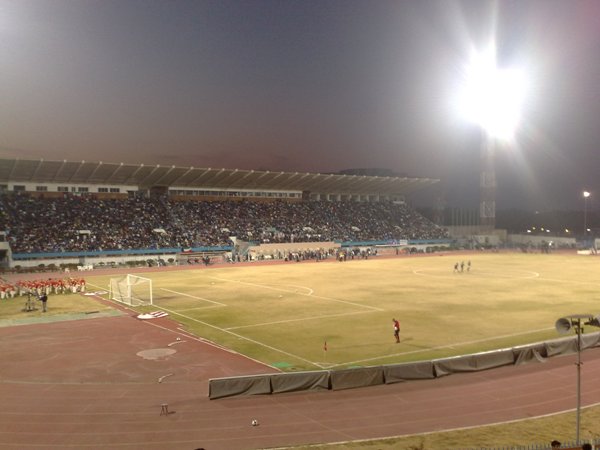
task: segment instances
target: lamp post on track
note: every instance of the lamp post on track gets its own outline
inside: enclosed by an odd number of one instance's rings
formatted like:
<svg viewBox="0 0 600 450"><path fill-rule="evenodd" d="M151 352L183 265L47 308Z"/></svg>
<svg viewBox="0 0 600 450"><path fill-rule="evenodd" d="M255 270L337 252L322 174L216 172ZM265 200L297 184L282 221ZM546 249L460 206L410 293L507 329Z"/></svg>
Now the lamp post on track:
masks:
<svg viewBox="0 0 600 450"><path fill-rule="evenodd" d="M577 369L576 394L576 445L580 446L580 421L581 399L581 365L582 367L581 356L582 347L581 344L581 335L583 332L583 325L588 325L600 327L600 316L595 317L591 314L575 314L558 319L555 324L556 330L561 334L567 334L572 328L576 331L577 337L576 341L577 359L576 365Z"/></svg>

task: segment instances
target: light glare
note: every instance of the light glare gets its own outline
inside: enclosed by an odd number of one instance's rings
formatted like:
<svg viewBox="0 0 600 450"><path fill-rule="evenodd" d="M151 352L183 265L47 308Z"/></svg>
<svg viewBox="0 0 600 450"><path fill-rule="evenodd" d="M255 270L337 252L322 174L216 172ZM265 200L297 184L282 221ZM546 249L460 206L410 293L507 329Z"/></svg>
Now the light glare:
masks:
<svg viewBox="0 0 600 450"><path fill-rule="evenodd" d="M470 121L479 125L492 137L504 139L511 139L518 123L526 89L525 75L520 70L513 68L501 69L497 67L495 47L491 46L486 52L478 53L473 52L470 62L466 69L462 95L459 101L464 116Z"/></svg>

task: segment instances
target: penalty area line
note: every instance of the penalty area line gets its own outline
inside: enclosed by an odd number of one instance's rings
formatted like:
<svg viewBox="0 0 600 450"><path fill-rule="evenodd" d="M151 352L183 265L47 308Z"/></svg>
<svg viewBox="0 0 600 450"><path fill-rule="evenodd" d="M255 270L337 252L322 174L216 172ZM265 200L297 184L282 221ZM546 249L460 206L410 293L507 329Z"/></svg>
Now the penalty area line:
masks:
<svg viewBox="0 0 600 450"><path fill-rule="evenodd" d="M192 321L199 323L222 332L227 333L238 338L252 343L276 352L295 358L304 362L315 366L320 367L319 365L312 361L306 359L294 354L285 351L271 346L261 342L254 340L220 327L211 324L188 316L172 310L165 308L160 308L172 314L180 316Z"/></svg>
<svg viewBox="0 0 600 450"><path fill-rule="evenodd" d="M215 304L216 305L223 306L227 306L227 305L201 297L179 292L170 289L164 288L160 288L161 290L175 294L181 296L188 297L194 299L203 301Z"/></svg>
<svg viewBox="0 0 600 450"><path fill-rule="evenodd" d="M105 287L102 287L98 285L91 283L87 283L86 281L86 285L89 286L95 287L104 291L106 291L106 292L108 296L109 291L110 290Z"/></svg>
<svg viewBox="0 0 600 450"><path fill-rule="evenodd" d="M201 306L192 308L180 309L179 312L199 311L203 311L209 309L217 308L221 308L223 306L216 305L213 305L209 306Z"/></svg>
<svg viewBox="0 0 600 450"><path fill-rule="evenodd" d="M187 331L181 328L177 328L177 331L160 325L155 324L150 321L144 321L144 324L158 328L166 331L172 333L178 334L187 338L212 347L225 351L229 353L239 355L267 367L275 368L263 362L218 344L209 340L204 339L194 335Z"/></svg>

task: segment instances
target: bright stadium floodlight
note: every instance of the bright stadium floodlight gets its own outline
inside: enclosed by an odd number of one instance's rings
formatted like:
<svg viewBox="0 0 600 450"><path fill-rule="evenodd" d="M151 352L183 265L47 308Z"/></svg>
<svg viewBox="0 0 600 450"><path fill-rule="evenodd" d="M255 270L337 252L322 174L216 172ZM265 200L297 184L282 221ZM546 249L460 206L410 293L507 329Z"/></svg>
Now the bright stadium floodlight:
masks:
<svg viewBox="0 0 600 450"><path fill-rule="evenodd" d="M499 68L496 59L496 49L493 44L486 51L479 53L473 51L470 60L465 69L463 84L459 98L459 108L466 119L478 125L492 138L505 139L512 138L520 118L522 104L525 97L526 84L523 72L515 68Z"/></svg>
<svg viewBox="0 0 600 450"><path fill-rule="evenodd" d="M478 125L482 132L480 187L480 202L479 206L480 218L479 224L481 231L488 231L495 228L496 192L497 187L495 172L494 155L497 141L512 141L520 118L522 105L525 98L526 84L523 72L515 68L499 68L497 62L496 47L494 43L483 52L472 51L468 64L465 65L461 82L455 92L454 104L460 115L467 120Z"/></svg>

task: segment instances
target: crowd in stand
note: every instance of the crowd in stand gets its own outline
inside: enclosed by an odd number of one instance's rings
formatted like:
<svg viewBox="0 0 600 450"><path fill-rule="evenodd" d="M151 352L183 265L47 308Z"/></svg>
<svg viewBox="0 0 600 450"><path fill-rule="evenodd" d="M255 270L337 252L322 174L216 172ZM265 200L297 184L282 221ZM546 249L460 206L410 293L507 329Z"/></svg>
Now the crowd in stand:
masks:
<svg viewBox="0 0 600 450"><path fill-rule="evenodd" d="M295 203L280 201L271 202L231 201L175 201L164 198L99 199L91 196L71 196L63 198L47 199L14 194L0 195L0 231L5 231L13 252L21 253L201 247L231 245L230 236L235 236L242 240L265 243L328 241L378 241L447 238L447 232L434 224L406 205L387 202L343 202L311 201Z"/></svg>
<svg viewBox="0 0 600 450"><path fill-rule="evenodd" d="M367 259L372 256L377 256L377 248L352 248L348 249L336 248L322 249L309 249L301 251L276 250L271 253L266 255L261 253L257 255L246 254L244 261L250 261L254 258L260 261L268 259L272 259L299 262L309 260L320 261L333 258L340 262L357 259ZM236 262L242 262L241 256L238 253ZM188 261L188 264L192 264L193 262ZM230 260L224 262L235 262Z"/></svg>

